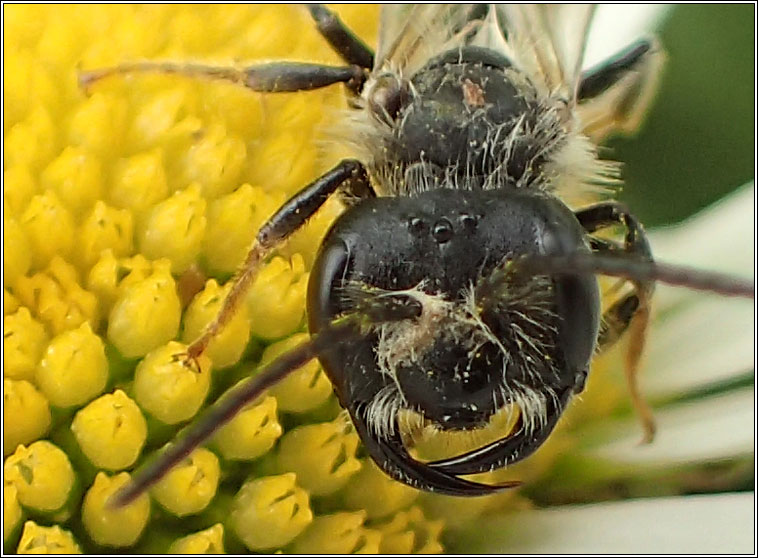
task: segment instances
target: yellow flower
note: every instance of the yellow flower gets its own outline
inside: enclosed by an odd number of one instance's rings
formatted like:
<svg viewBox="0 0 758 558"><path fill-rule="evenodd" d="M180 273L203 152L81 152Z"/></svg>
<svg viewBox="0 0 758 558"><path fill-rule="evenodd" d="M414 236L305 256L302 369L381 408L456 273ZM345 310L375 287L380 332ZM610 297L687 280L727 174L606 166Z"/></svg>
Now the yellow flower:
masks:
<svg viewBox="0 0 758 558"><path fill-rule="evenodd" d="M301 6L193 5L9 5L4 7L4 440L4 549L8 552L101 552L103 547L134 553L265 552L439 552L492 513L529 507L528 500L514 492L464 501L424 494L388 478L364 455L357 435L341 415L329 382L316 362L307 365L244 410L147 493L120 510L110 507L110 499L135 471L223 391L305 338L304 301L310 266L322 237L341 207L331 202L264 264L240 311L193 370L175 358L213 316L258 227L292 194L346 155L342 147L324 140L346 98L339 86L301 94L260 95L226 82L156 74L116 75L81 90L76 72L144 59L229 65L280 59L340 63ZM575 433L566 427L533 460L502 475L528 480L549 477L560 454L578 446ZM378 7L343 5L334 9L368 44L376 44ZM623 398L617 386L598 381L586 398L597 406L586 415L605 416Z"/></svg>
<svg viewBox="0 0 758 558"><path fill-rule="evenodd" d="M115 76L83 90L77 85L77 71L145 59L232 64L268 59L339 61L301 6L12 6L4 9L6 46L4 210L4 362L5 546L10 551L116 548L176 552L295 549L309 544L304 531L311 522L327 525L341 517L361 518L337 547L378 552L381 531L363 525L378 518L385 524L415 501L416 491L387 479L371 464L370 473L355 476L368 462L358 451L359 439L338 412L331 385L314 362L247 408L150 491L125 509L110 509L108 499L133 471L177 432L211 399L303 339L305 290L316 247L339 208L333 202L264 265L242 308L194 370L174 358L213 317L259 226L291 195L344 155L321 141L345 98L339 86L304 94L261 95L224 82L159 75ZM343 6L338 10L359 35L375 41L377 7ZM383 505L345 496L352 478L378 498L389 495ZM414 530L440 525L416 511ZM429 548L439 548L440 528L428 528ZM400 525L391 529L392 540L410 528ZM168 514L183 517L182 523L165 519ZM340 510L327 517L316 509Z"/></svg>
<svg viewBox="0 0 758 558"><path fill-rule="evenodd" d="M13 455L7 458L4 465L4 482L15 486L18 496L18 500L24 507L45 512L54 512L61 509L69 499L75 483L75 477L73 469L67 455L59 448L47 441L40 440L27 447L19 445Z"/></svg>

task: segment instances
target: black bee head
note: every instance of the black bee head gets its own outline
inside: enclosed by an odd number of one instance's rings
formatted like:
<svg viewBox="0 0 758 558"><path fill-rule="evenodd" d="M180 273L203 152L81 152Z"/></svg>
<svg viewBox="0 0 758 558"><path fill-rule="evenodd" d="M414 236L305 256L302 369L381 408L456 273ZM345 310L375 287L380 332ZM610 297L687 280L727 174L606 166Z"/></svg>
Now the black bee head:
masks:
<svg viewBox="0 0 758 558"><path fill-rule="evenodd" d="M585 249L582 230L570 210L548 197L529 192L435 190L410 198L378 198L347 211L332 228L314 267L308 303L311 328L314 332L342 314L384 305L389 298L401 296L414 301L419 310L412 319L380 325L366 331L363 341L322 360L346 408L359 403L374 406L373 421L387 423L401 407L413 410L444 429L479 427L506 403L520 403L532 413L543 413L538 403L567 387L581 389L596 342L599 323L599 299L597 283L592 275L536 276L518 272L519 254L563 254Z"/></svg>

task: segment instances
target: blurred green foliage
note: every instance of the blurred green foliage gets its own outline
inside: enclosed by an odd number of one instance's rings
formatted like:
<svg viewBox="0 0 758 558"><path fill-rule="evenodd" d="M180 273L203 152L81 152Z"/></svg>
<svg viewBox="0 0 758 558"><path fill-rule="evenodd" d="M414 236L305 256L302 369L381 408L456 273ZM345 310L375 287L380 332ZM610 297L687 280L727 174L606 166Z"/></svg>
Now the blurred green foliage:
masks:
<svg viewBox="0 0 758 558"><path fill-rule="evenodd" d="M755 26L755 4L713 5L675 5L657 33L668 55L659 93L640 132L632 138L615 138L609 142L613 158L624 162L625 188L619 197L626 202L647 226L676 222L704 207L720 197L754 178L755 146Z"/></svg>

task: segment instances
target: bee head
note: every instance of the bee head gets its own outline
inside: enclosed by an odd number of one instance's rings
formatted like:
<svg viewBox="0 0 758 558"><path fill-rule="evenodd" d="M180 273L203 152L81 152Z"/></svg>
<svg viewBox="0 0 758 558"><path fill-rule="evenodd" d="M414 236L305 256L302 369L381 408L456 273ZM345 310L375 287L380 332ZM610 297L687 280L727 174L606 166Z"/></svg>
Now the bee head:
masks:
<svg viewBox="0 0 758 558"><path fill-rule="evenodd" d="M443 429L467 429L481 426L506 403L521 403L535 415L546 412L536 401L545 401L567 387L580 391L595 347L599 325L599 298L597 280L591 275L562 274L557 276L524 274L511 264L520 254L563 254L585 249L583 231L573 215L566 207L538 194L448 190L440 189L409 198L377 198L346 211L330 231L314 267L308 299L311 330L316 332L338 316L358 310L373 315L391 300L410 300L418 310L410 319L368 327L361 341L321 358L344 406L371 405L375 431L392 430L397 411L404 408L414 410Z"/></svg>

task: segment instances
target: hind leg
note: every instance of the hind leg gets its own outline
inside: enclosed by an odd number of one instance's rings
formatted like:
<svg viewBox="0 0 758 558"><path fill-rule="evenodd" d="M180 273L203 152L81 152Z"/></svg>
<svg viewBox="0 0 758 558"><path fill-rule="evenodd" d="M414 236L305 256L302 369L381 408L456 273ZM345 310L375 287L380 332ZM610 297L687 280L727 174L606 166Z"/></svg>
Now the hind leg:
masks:
<svg viewBox="0 0 758 558"><path fill-rule="evenodd" d="M578 111L584 124L583 132L597 144L613 132L629 133L637 129L657 87L658 79L665 57L654 42L644 39L634 43L596 66L587 70L582 73L577 92Z"/></svg>

